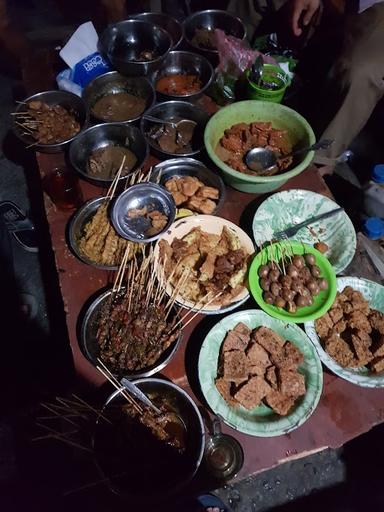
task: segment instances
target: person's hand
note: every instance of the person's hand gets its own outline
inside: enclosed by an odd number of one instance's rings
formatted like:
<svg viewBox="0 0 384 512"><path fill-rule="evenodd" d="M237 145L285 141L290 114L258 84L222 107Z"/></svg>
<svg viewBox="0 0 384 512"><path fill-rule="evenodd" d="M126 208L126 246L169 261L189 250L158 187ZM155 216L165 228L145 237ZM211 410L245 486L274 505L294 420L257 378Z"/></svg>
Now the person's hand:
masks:
<svg viewBox="0 0 384 512"><path fill-rule="evenodd" d="M299 36L302 34L302 29L299 25L299 22L302 16L302 21L305 26L309 24L313 16L318 9L320 5L320 0L293 0L291 10L292 13L291 18L291 24L294 35Z"/></svg>

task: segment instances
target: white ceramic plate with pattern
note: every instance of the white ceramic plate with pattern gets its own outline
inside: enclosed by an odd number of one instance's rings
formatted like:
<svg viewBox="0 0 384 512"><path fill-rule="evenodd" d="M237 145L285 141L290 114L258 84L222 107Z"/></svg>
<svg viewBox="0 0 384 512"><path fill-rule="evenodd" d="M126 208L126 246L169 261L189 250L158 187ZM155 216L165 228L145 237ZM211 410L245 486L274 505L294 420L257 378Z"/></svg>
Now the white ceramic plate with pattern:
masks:
<svg viewBox="0 0 384 512"><path fill-rule="evenodd" d="M264 437L271 437L287 434L302 425L310 416L316 408L320 398L323 386L323 375L321 363L316 351L303 330L294 324L288 324L282 321L271 317L261 310L248 310L234 313L224 318L213 327L204 340L200 353L198 367L200 385L203 393L211 409L222 417L224 422L236 430L253 436ZM234 328L238 322L242 322L252 329L261 326L269 327L285 339L295 344L304 355L304 363L299 366L299 371L305 375L306 392L305 396L298 399L290 413L286 416L280 416L265 405L260 405L252 410L248 410L242 406L232 407L227 403L218 391L215 385L215 379L217 375L217 368L221 345L228 331Z"/></svg>
<svg viewBox="0 0 384 512"><path fill-rule="evenodd" d="M320 194L300 189L292 189L274 194L265 200L257 210L253 222L253 231L255 242L259 246L273 238L273 233L280 231L320 214L325 213L339 207L334 201ZM354 227L346 212L341 212L330 218L322 220L301 229L292 239L311 245L319 241L326 243L330 249L325 254L335 270L336 274L341 273L353 259L356 249L356 235Z"/></svg>
<svg viewBox="0 0 384 512"><path fill-rule="evenodd" d="M175 238L181 239L193 229L200 227L202 231L218 235L222 233L224 226L232 232L239 240L243 249L251 256L255 253L254 245L251 239L243 230L233 223L223 218L210 215L193 215L195 216L185 217L175 221L167 232L162 235L155 245L155 258L159 259L159 244L160 240L165 240L171 245ZM176 298L176 303L185 308L195 311L199 310L203 314L221 314L235 309L244 303L250 296L248 288L244 286L243 290L237 295L233 297L230 303L225 305L209 305L196 309L196 303L186 300L178 294ZM167 289L167 294L171 296L174 288L168 284ZM160 277L159 266L156 271Z"/></svg>
<svg viewBox="0 0 384 512"><path fill-rule="evenodd" d="M322 362L333 372L340 377L355 384L363 387L380 388L384 387L384 372L380 374L371 373L367 368L343 368L324 350L316 331L314 322L306 322L304 325L306 333L314 345ZM341 277L337 279L337 290L341 293L346 286L350 286L356 290L361 292L365 299L368 300L370 307L384 313L384 287L374 282L368 280L355 277Z"/></svg>

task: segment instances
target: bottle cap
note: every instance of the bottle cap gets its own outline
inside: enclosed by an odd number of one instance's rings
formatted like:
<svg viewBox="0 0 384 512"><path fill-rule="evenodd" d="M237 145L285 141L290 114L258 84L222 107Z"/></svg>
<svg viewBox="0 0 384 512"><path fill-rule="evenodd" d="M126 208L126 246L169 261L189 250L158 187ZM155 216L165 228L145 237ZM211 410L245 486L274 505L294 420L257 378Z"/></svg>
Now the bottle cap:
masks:
<svg viewBox="0 0 384 512"><path fill-rule="evenodd" d="M372 180L376 183L380 184L384 184L384 164L378 164L374 166L372 173Z"/></svg>
<svg viewBox="0 0 384 512"><path fill-rule="evenodd" d="M366 220L364 224L364 233L367 237L371 239L376 240L382 237L384 237L384 221L379 218L375 217L371 217Z"/></svg>

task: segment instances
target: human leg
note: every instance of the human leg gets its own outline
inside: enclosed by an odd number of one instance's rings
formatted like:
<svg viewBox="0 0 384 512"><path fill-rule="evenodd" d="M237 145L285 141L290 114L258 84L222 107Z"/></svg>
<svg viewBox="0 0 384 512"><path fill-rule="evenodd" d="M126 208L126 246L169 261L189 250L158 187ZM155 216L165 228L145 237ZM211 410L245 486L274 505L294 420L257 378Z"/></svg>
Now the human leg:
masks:
<svg viewBox="0 0 384 512"><path fill-rule="evenodd" d="M384 94L384 3L374 6L360 14L350 15L346 21L344 41L341 55L329 73L329 79L323 101L327 101L328 93L334 93L337 86L339 93L339 103L336 113L323 132L323 138L334 139L334 144L327 150L318 152L317 157L318 162L330 163L349 147L351 143L365 125L377 104Z"/></svg>

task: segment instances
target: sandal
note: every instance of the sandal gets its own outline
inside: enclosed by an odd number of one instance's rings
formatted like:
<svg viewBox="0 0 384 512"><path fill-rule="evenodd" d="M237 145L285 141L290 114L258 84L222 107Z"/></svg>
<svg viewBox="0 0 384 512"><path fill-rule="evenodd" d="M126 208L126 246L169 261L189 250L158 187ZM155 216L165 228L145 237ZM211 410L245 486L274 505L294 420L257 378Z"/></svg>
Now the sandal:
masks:
<svg viewBox="0 0 384 512"><path fill-rule="evenodd" d="M10 201L0 202L0 215L3 219L8 231L12 234L16 241L26 250L32 252L38 252L38 247L36 241L34 227L32 222L21 210L16 204Z"/></svg>
<svg viewBox="0 0 384 512"><path fill-rule="evenodd" d="M198 497L197 496L197 501L203 506L206 512L229 512L228 508L227 508L221 500L221 499L216 496L212 494L205 494L207 495L202 495Z"/></svg>

